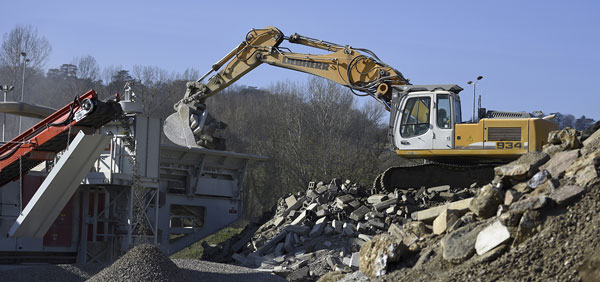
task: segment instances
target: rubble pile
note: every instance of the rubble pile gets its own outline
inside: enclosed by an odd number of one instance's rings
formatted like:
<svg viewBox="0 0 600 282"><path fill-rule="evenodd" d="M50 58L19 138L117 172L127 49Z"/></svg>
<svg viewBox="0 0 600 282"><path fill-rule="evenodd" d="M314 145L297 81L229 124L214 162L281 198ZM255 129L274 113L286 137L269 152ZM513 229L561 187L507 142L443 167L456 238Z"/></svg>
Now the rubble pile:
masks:
<svg viewBox="0 0 600 282"><path fill-rule="evenodd" d="M151 244L140 244L130 250L124 255L108 267L99 272L88 280L92 282L111 281L161 281L165 282L178 281L190 281L176 264L166 256L155 246Z"/></svg>
<svg viewBox="0 0 600 282"><path fill-rule="evenodd" d="M385 280L435 280L468 280L481 265L501 261L505 264L511 264L507 260L531 251L530 257L522 258L525 262L511 262L527 268L534 264L530 260L539 257L539 251L526 249L528 245L535 246L538 237L560 227L553 223L553 216L564 221L578 215L568 215L572 206L587 193L595 195L600 185L599 169L600 159L600 130L583 133L568 128L551 133L542 152L531 152L508 164L496 167L494 181L484 185L474 184L469 187L453 188L449 185L425 188L397 189L391 192L363 188L349 181L333 180L329 183L310 183L308 190L280 199L273 217L261 225L251 225L231 241L211 249L221 254L221 258L246 266L260 268L276 272L290 280L316 280L320 277L332 281L358 274ZM561 278L569 280L577 279L576 268L565 263ZM562 267L548 266L547 274L551 277ZM513 278L517 279L525 273L516 271Z"/></svg>
<svg viewBox="0 0 600 282"><path fill-rule="evenodd" d="M359 268L359 261L361 246L370 241L377 235L390 233L402 238L389 253L379 255L373 251L368 255L378 260L377 267L373 266L377 273L384 273L388 263L398 260L409 252L419 251L418 241L420 237L431 232L431 227L414 219L432 220L449 206L458 211L465 211L472 198L474 188L453 188L448 185L426 188L397 189L392 192L378 191L362 187L348 180L333 179L329 183L319 182L311 182L307 190L280 199L273 216L261 225L252 222L238 235L218 246L211 246L204 244L204 254L202 259L221 262L235 262L246 267L256 267L280 273L290 280L316 279L330 271L348 271ZM458 214L448 213L449 218ZM425 208L437 205L431 209Z"/></svg>

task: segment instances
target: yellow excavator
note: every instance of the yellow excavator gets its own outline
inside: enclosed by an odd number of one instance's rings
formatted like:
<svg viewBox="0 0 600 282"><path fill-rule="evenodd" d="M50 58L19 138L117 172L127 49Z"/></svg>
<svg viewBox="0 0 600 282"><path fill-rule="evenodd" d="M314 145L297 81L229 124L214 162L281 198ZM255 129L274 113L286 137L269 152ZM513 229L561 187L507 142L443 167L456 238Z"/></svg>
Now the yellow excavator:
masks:
<svg viewBox="0 0 600 282"><path fill-rule="evenodd" d="M429 160L426 164L409 167L396 167L388 169L376 179L376 188L385 188L432 186L451 183L455 186L464 186L477 181L487 181L493 177L490 164L505 163L531 151L539 151L545 143L549 132L558 129L557 125L547 118L532 117L527 113L522 113L479 110L478 119L467 124L462 121L461 114L460 86L453 84L429 85L413 85L397 70L384 63L370 50L341 45L296 34L286 36L274 26L261 29L252 29L241 43L220 60L204 75L197 81L188 83L184 98L174 105L176 112L165 119L164 132L171 141L182 146L214 148L219 146L220 139L214 137L214 132L223 129L225 125L212 117L206 110L205 101L233 83L262 63L303 72L322 77L348 87L355 95L372 97L390 112L388 135L390 146L400 156L411 159L415 158ZM324 50L328 54L309 54L297 53L279 45L284 41ZM207 82L201 82L208 77Z"/></svg>

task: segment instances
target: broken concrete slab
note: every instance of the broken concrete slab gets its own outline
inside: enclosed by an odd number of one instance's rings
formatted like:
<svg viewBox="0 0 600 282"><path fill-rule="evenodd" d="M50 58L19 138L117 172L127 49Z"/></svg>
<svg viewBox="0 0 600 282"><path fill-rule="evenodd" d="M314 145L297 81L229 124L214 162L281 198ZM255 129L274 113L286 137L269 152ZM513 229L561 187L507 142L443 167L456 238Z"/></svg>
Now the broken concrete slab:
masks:
<svg viewBox="0 0 600 282"><path fill-rule="evenodd" d="M494 223L488 226L481 230L477 236L475 244L475 249L477 254L481 256L496 247L505 242L510 238L510 234L507 227L503 225L500 221L495 221Z"/></svg>
<svg viewBox="0 0 600 282"><path fill-rule="evenodd" d="M504 205L509 206L513 203L517 201L518 201L521 196L521 193L515 190L509 189L507 190L506 190L504 198Z"/></svg>
<svg viewBox="0 0 600 282"><path fill-rule="evenodd" d="M307 210L303 211L292 221L291 225L298 225L300 224L306 219L307 215Z"/></svg>
<svg viewBox="0 0 600 282"><path fill-rule="evenodd" d="M341 196L336 197L336 204L340 205L349 203L350 202L354 200L354 197L352 195L346 194Z"/></svg>
<svg viewBox="0 0 600 282"><path fill-rule="evenodd" d="M432 187L426 189L428 193L438 192L446 192L450 190L450 185L444 185L440 186Z"/></svg>
<svg viewBox="0 0 600 282"><path fill-rule="evenodd" d="M285 202L288 208L292 207L292 205L293 207L295 203L296 205L297 200L295 196L293 195L290 196L285 199Z"/></svg>
<svg viewBox="0 0 600 282"><path fill-rule="evenodd" d="M364 220L365 216L370 210L370 209L365 206L361 206L355 210L350 214L349 218L356 221Z"/></svg>
<svg viewBox="0 0 600 282"><path fill-rule="evenodd" d="M368 223L372 226L378 229L385 229L385 223L381 220L377 218L375 218L368 221Z"/></svg>
<svg viewBox="0 0 600 282"><path fill-rule="evenodd" d="M389 199L373 205L376 211L381 211L386 209L392 205L394 205L398 203L398 199L396 198L391 198Z"/></svg>
<svg viewBox="0 0 600 282"><path fill-rule="evenodd" d="M372 204L377 204L387 199L387 195L383 194L374 194L376 195L372 195L367 198L367 203Z"/></svg>
<svg viewBox="0 0 600 282"><path fill-rule="evenodd" d="M557 205L562 206L568 204L583 194L585 190L583 187L575 185L567 185L562 187L561 187L550 194L550 197Z"/></svg>
<svg viewBox="0 0 600 282"><path fill-rule="evenodd" d="M506 176L516 180L523 180L532 176L537 172L539 167L545 163L550 159L549 155L542 152L535 151L524 154L516 160L508 164L501 166L496 167L494 170L497 176Z"/></svg>
<svg viewBox="0 0 600 282"><path fill-rule="evenodd" d="M451 226L459 219L461 214L459 211L449 209L445 209L433 222L433 233L437 235L443 234L447 229L447 228Z"/></svg>
<svg viewBox="0 0 600 282"><path fill-rule="evenodd" d="M547 170L550 174L552 178L558 179L563 177L566 171L580 155L580 150L572 150L566 151L556 153L549 161L540 167L540 170Z"/></svg>
<svg viewBox="0 0 600 282"><path fill-rule="evenodd" d="M288 231L284 230L270 240L266 243L260 248L256 251L256 254L260 256L264 254L272 248L274 247L280 242L285 239L288 233Z"/></svg>
<svg viewBox="0 0 600 282"><path fill-rule="evenodd" d="M389 263L398 261L408 253L408 248L398 239L392 236L385 234L375 236L372 240L365 243L361 248L359 253L360 257L359 262L359 270L367 275L371 277L376 277L384 275L387 273L387 268Z"/></svg>
<svg viewBox="0 0 600 282"><path fill-rule="evenodd" d="M455 210L464 211L468 209L473 198L469 198L457 201L448 204L435 207L420 211L414 212L410 215L413 220L426 221L431 221L435 219L438 215L446 209L451 209Z"/></svg>

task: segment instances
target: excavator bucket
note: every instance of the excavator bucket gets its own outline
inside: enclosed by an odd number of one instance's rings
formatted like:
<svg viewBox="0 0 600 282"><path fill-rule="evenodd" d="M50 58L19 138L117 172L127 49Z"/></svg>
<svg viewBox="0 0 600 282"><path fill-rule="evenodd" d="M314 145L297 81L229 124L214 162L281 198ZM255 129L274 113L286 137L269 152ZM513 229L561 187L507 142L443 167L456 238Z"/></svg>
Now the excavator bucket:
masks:
<svg viewBox="0 0 600 282"><path fill-rule="evenodd" d="M221 150L225 150L225 140L214 135L226 128L226 124L215 119L209 114L204 103L194 107L182 103L177 106L177 112L168 116L163 125L163 131L169 140L178 145L190 148L197 147Z"/></svg>
<svg viewBox="0 0 600 282"><path fill-rule="evenodd" d="M192 110L189 106L184 104L180 104L177 108L177 112L174 113L168 116L165 121L163 127L163 131L168 139L174 143L181 146L192 147L197 147L196 141L189 122L190 116L190 110Z"/></svg>

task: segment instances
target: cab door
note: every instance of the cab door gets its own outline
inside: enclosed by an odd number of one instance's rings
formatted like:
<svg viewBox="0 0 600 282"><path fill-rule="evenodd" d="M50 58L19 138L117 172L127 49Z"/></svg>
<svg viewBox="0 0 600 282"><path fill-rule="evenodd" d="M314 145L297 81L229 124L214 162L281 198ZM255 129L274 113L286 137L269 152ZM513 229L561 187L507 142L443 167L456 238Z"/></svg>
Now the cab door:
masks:
<svg viewBox="0 0 600 282"><path fill-rule="evenodd" d="M433 113L434 117L432 120L433 128L433 149L452 149L454 140L453 135L454 122L451 117L453 117L451 96L449 94L441 93L435 93L436 98Z"/></svg>
<svg viewBox="0 0 600 282"><path fill-rule="evenodd" d="M431 123L432 117L431 108L432 110L432 99L433 93L428 94L412 95L402 100L400 108L401 113L396 120L394 126L395 146L400 150L408 150L433 149L433 128Z"/></svg>

